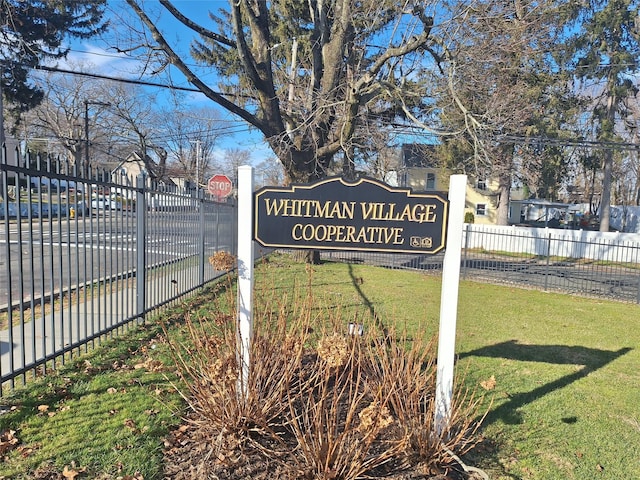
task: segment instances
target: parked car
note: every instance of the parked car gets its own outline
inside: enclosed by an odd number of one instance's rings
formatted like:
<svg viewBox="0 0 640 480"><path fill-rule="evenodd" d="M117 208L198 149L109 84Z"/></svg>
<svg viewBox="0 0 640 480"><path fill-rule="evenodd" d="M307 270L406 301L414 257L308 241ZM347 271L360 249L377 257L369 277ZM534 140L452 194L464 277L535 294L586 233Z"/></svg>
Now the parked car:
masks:
<svg viewBox="0 0 640 480"><path fill-rule="evenodd" d="M122 210L122 206L121 202L111 199L105 196L99 196L91 199L91 208L98 210Z"/></svg>

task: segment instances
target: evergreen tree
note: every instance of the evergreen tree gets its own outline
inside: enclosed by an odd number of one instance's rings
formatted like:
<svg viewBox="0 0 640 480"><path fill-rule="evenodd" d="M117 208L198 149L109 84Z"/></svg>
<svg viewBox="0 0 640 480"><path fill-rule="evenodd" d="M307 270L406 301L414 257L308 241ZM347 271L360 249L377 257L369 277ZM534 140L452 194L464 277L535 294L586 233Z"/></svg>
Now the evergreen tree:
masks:
<svg viewBox="0 0 640 480"><path fill-rule="evenodd" d="M573 32L566 55L566 60L578 82L576 89L592 101L591 118L595 129L596 141L608 143L617 140L628 110L628 101L636 95L638 88L634 81L640 62L640 33L638 29L638 20L640 16L640 3L636 0L591 0L586 2L570 2L571 9L567 28ZM603 150L603 175L602 196L600 206L600 231L609 231L611 191L614 157L611 148Z"/></svg>
<svg viewBox="0 0 640 480"><path fill-rule="evenodd" d="M554 0L537 1L531 0L502 1L498 0L482 0L476 2L461 14L454 17L459 25L458 36L451 42L446 57L447 75L445 79L449 93L440 98L440 119L444 129L456 135L444 135L438 152L448 167L495 180L496 220L498 224L507 224L511 189L513 183L521 183L537 191L555 189L560 175L549 175L550 171L563 167L560 152L542 145L528 143L527 136L558 136L565 108L566 80L554 73L555 63L549 49L556 41L559 26L558 3Z"/></svg>
<svg viewBox="0 0 640 480"><path fill-rule="evenodd" d="M108 25L102 21L106 0L61 0L57 1L47 0L0 0L0 85L3 96L10 106L11 111L16 114L28 110L42 101L43 92L29 81L30 70L40 65L43 60L65 58L69 49L63 44L65 37L87 38L103 31Z"/></svg>

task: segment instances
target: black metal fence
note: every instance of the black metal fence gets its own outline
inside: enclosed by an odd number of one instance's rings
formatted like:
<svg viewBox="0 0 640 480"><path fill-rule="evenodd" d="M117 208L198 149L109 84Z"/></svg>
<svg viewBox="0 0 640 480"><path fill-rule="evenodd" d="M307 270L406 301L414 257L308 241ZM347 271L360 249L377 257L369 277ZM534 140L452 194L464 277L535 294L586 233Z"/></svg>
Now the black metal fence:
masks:
<svg viewBox="0 0 640 480"><path fill-rule="evenodd" d="M52 368L88 345L145 320L146 315L174 302L224 273L215 271L207 260L215 251L224 250L236 254L237 214L235 205L213 201L200 190L186 190L153 182L143 175L131 179L124 175L93 169L83 172L66 162L38 156L21 156L17 151L8 153L3 149L0 161L0 344L0 384L12 386L16 380L39 367L44 370Z"/></svg>
<svg viewBox="0 0 640 480"><path fill-rule="evenodd" d="M548 291L557 291L580 295L601 297L619 301L640 303L640 235L573 230L520 227L507 227L467 224L463 234L463 249L461 263L461 278L501 284L516 285ZM410 255L352 252L323 252L322 257L326 259L351 262L374 264L390 268L412 269L441 274L444 254L430 255Z"/></svg>
<svg viewBox="0 0 640 480"><path fill-rule="evenodd" d="M0 161L0 357L0 384L13 386L15 380L38 368L52 368L82 349L145 319L145 315L171 304L224 273L211 268L207 259L218 250L236 253L237 213L235 205L213 201L200 190L187 190L157 184L142 175L134 179L106 171L78 171L74 165L46 158L20 155L2 150ZM515 227L465 225L461 271L463 278L594 296L640 303L639 235ZM350 262L364 262L391 268L413 269L440 274L444 255L418 255L336 252L323 252L324 258Z"/></svg>

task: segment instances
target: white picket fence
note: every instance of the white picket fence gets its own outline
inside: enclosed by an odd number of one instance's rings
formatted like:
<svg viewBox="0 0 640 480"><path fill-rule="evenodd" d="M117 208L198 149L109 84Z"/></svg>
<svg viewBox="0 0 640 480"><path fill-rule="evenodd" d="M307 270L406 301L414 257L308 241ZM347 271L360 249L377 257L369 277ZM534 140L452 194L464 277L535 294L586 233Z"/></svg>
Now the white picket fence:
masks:
<svg viewBox="0 0 640 480"><path fill-rule="evenodd" d="M542 257L553 257L577 259L586 259L625 264L630 263L640 263L639 257L640 245L640 234L545 228L537 228L517 226L506 226L467 224L464 233L463 245L465 249L521 254L529 254Z"/></svg>

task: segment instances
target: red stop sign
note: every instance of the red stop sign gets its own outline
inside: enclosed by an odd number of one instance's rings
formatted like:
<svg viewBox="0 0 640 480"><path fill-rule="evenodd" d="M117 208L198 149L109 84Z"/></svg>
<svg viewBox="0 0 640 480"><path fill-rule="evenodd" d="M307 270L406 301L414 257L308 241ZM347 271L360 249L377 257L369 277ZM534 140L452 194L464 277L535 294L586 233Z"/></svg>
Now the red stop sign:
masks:
<svg viewBox="0 0 640 480"><path fill-rule="evenodd" d="M233 187L231 180L227 176L219 174L216 174L208 180L208 192L212 195L219 198L223 198L228 196L232 193Z"/></svg>

